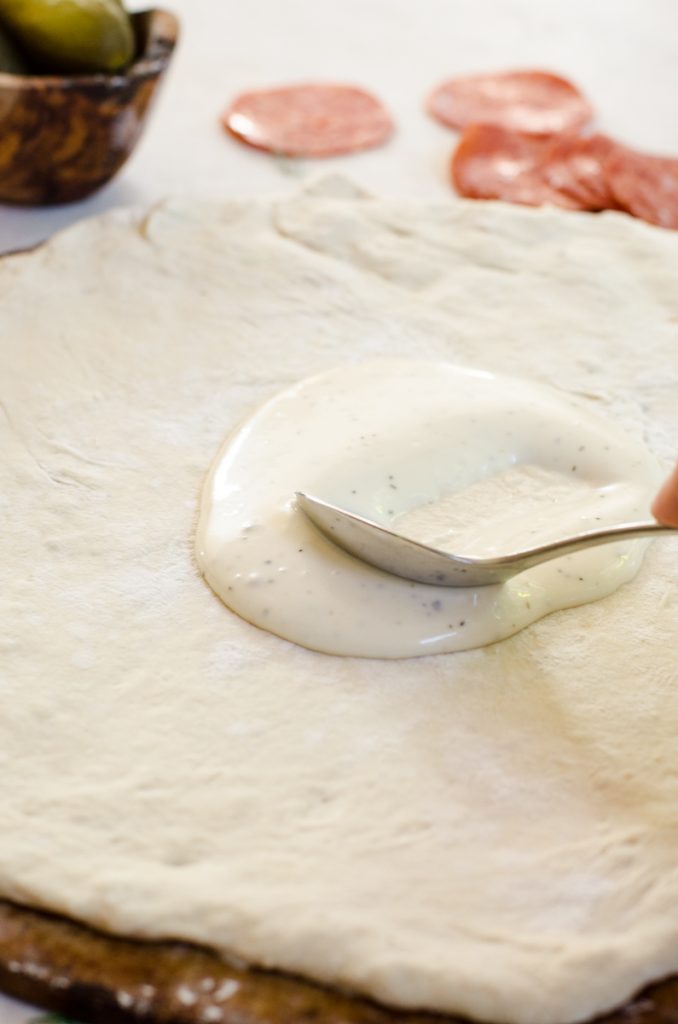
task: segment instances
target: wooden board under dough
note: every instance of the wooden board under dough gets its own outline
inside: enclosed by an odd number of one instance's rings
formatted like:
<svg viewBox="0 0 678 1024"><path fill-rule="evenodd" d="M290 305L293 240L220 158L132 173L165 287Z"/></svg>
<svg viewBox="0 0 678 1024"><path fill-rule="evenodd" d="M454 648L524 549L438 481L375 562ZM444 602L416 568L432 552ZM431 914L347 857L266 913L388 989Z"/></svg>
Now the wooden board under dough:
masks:
<svg viewBox="0 0 678 1024"><path fill-rule="evenodd" d="M396 1011L292 976L227 963L208 950L177 942L143 942L110 936L61 917L0 901L0 991L44 1008L68 1015L84 1024L296 1024L461 1024L459 1018ZM678 1024L678 977L651 986L615 1012L598 1019L597 1024Z"/></svg>

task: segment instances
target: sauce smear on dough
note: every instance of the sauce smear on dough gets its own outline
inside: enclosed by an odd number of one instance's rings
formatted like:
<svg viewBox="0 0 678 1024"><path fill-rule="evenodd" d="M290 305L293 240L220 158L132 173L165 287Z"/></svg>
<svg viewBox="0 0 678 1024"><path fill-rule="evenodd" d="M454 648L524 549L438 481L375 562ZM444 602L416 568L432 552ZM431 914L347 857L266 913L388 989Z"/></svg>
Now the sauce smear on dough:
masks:
<svg viewBox="0 0 678 1024"><path fill-rule="evenodd" d="M342 367L299 383L266 403L226 442L205 484L197 540L198 563L209 584L229 607L250 622L303 646L333 654L397 658L474 648L507 637L549 612L603 597L634 576L646 545L638 540L581 552L527 571L502 586L459 589L412 583L369 566L340 550L315 529L295 504L294 492L304 490L418 539L463 554L489 554L644 515L661 476L655 458L623 432L552 390L532 383L439 363L383 360Z"/></svg>

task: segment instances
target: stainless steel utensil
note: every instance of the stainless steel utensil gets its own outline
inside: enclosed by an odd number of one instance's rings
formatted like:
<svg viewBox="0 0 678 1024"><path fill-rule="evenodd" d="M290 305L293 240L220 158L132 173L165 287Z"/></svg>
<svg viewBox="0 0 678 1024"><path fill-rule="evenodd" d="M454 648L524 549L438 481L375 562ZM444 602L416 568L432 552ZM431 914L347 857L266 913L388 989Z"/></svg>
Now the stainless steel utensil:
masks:
<svg viewBox="0 0 678 1024"><path fill-rule="evenodd" d="M455 555L407 538L377 523L303 492L296 492L297 505L322 533L341 548L363 561L392 574L413 581L442 586L475 587L501 583L532 567L553 559L598 545L674 532L678 534L678 528L667 527L651 521L629 523L593 530L534 547L488 558L478 558Z"/></svg>

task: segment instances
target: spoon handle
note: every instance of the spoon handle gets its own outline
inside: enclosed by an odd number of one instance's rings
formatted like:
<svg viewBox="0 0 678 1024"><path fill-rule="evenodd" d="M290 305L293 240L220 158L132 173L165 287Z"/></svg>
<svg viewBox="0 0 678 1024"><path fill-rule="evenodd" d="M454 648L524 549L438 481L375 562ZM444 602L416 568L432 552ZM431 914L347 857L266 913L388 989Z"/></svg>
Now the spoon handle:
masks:
<svg viewBox="0 0 678 1024"><path fill-rule="evenodd" d="M562 556L604 544L659 535L669 533L678 533L678 528L665 526L654 521L643 521L597 529L543 545L524 551L502 556L495 557L491 560L498 565L510 566L514 562L520 562L527 568L540 564L553 558Z"/></svg>

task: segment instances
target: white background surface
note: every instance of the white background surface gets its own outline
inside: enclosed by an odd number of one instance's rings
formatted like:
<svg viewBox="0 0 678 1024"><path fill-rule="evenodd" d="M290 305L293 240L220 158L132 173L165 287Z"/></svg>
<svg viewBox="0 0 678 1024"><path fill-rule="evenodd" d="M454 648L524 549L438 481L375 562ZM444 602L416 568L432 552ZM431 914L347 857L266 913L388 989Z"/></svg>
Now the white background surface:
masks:
<svg viewBox="0 0 678 1024"><path fill-rule="evenodd" d="M657 152L678 154L678 0L206 0L171 0L170 6L182 17L183 38L148 129L132 158L114 182L91 200L61 208L30 210L0 206L0 252L30 245L78 219L118 205L147 204L173 191L193 191L232 195L291 191L308 175L339 169L374 191L384 194L445 198L451 195L446 169L454 140L453 135L428 119L421 109L426 94L440 79L455 73L519 67L540 67L569 75L585 90L598 111L598 128L629 143ZM386 147L366 154L313 163L275 160L237 144L219 129L218 115L233 94L246 87L306 79L352 81L370 88L384 100L398 123L398 134ZM33 1015L0 999L0 1024L15 1024Z"/></svg>
<svg viewBox="0 0 678 1024"><path fill-rule="evenodd" d="M641 148L678 155L678 0L167 0L183 21L183 37L163 92L138 149L115 181L91 200L60 209L28 210L0 207L0 252L29 245L76 219L116 205L150 202L170 192L192 190L235 194L292 190L300 179L321 169L341 169L375 191L392 195L450 196L446 170L454 135L428 119L421 109L425 95L439 80L453 73L517 67L541 67L571 75L596 105L599 128ZM245 87L312 78L354 81L374 90L389 106L400 128L392 143L374 152L313 163L279 161L247 149L225 135L218 124L219 113L233 94Z"/></svg>

